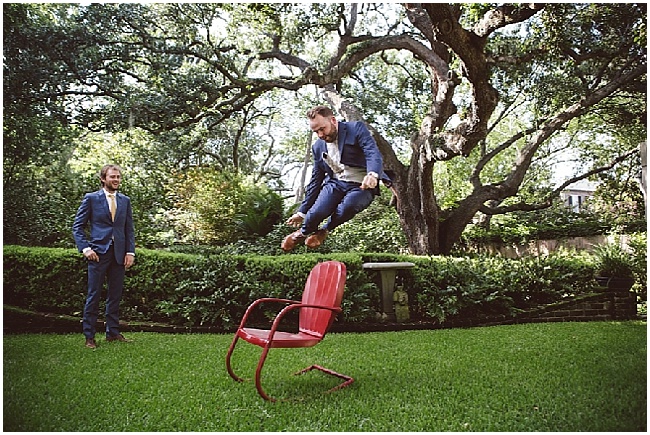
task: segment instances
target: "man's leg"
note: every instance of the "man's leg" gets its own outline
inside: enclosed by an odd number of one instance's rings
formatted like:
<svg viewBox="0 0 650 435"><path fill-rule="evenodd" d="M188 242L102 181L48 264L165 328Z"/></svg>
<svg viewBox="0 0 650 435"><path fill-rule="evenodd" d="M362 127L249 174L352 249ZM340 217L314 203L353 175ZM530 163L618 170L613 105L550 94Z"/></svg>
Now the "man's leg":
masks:
<svg viewBox="0 0 650 435"><path fill-rule="evenodd" d="M328 231L332 231L338 226L352 219L355 215L368 207L372 202L374 198L374 195L370 189L364 190L359 187L353 187L346 194L324 227Z"/></svg>
<svg viewBox="0 0 650 435"><path fill-rule="evenodd" d="M347 192L336 208L323 228L310 235L305 241L306 245L311 248L317 248L324 242L330 232L343 223L351 219L358 213L369 206L374 198L372 191L362 189L356 184L352 184L347 183L346 188Z"/></svg>
<svg viewBox="0 0 650 435"><path fill-rule="evenodd" d="M114 257L113 247L111 248L107 254L110 253L112 260L108 270L108 284L106 306L106 337L113 337L119 335L119 307L122 295L125 272L124 264L118 264Z"/></svg>
<svg viewBox="0 0 650 435"><path fill-rule="evenodd" d="M335 211L339 203L345 195L346 187L336 180L331 180L322 187L318 197L306 215L300 230L294 232L285 237L281 245L282 249L286 252L291 251L296 245L305 241L307 235L314 233L322 222ZM316 247L311 244L307 245L311 247Z"/></svg>
<svg viewBox="0 0 650 435"><path fill-rule="evenodd" d="M88 291L84 310L82 326L84 335L88 339L94 339L96 331L95 327L99 312L99 305L104 278L112 257L110 257L105 254L99 256L100 262L88 261Z"/></svg>
<svg viewBox="0 0 650 435"><path fill-rule="evenodd" d="M301 229L304 235L308 235L316 231L322 222L336 211L346 194L345 182L333 180L323 186L321 191L315 203L307 213Z"/></svg>

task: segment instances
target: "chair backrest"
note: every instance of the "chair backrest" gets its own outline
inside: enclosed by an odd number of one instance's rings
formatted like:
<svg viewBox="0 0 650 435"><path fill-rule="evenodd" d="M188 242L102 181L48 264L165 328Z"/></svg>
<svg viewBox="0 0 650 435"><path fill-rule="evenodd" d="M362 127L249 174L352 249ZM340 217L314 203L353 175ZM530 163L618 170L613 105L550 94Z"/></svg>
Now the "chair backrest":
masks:
<svg viewBox="0 0 650 435"><path fill-rule="evenodd" d="M302 303L307 304L315 304L338 308L340 307L343 295L346 278L346 267L344 263L333 261L318 263L311 271L307 279L302 299ZM335 316L333 312L326 310L310 308L302 308L300 311L299 324L299 331L322 338L325 335Z"/></svg>

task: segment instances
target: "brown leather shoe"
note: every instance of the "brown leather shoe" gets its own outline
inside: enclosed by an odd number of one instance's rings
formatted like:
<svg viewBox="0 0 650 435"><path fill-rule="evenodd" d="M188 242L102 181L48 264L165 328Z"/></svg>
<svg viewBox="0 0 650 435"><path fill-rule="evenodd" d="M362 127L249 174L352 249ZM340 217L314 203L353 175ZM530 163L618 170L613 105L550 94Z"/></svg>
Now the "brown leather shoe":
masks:
<svg viewBox="0 0 650 435"><path fill-rule="evenodd" d="M328 235L328 230L320 229L308 237L305 241L306 245L311 248L316 248L324 242Z"/></svg>
<svg viewBox="0 0 650 435"><path fill-rule="evenodd" d="M299 229L285 237L280 247L286 252L291 251L299 243L303 241L305 237Z"/></svg>
<svg viewBox="0 0 650 435"><path fill-rule="evenodd" d="M122 342L131 342L131 340L126 339L122 334L118 334L118 335L107 337L106 336L106 341L109 342L117 341Z"/></svg>
<svg viewBox="0 0 650 435"><path fill-rule="evenodd" d="M97 346L94 338L86 338L85 345L87 347L93 349L95 349Z"/></svg>

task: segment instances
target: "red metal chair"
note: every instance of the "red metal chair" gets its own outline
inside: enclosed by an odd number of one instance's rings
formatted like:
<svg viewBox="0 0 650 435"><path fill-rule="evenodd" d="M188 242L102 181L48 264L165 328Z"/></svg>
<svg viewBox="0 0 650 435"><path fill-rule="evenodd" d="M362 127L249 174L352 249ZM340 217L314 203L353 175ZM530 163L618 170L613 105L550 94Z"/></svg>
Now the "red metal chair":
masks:
<svg viewBox="0 0 650 435"><path fill-rule="evenodd" d="M272 401L276 400L265 393L261 385L261 373L270 348L293 348L312 347L319 343L324 337L337 314L341 312L340 306L343 295L346 277L346 268L343 263L334 261L327 261L318 264L313 268L308 277L301 301L273 298L262 298L255 301L247 308L227 353L226 364L228 372L235 381L244 381L234 373L231 366L231 357L237 342L240 338L250 343L263 348L257 367L255 375L255 382L258 392L264 399ZM250 314L258 305L269 302L286 303L285 307L279 311L273 322L270 330L244 327ZM277 330L286 314L299 308L299 323L298 332L285 332ZM327 392L335 391L348 385L355 381L351 377L337 373L318 365L313 365L296 373L301 374L314 369L340 378L345 381Z"/></svg>

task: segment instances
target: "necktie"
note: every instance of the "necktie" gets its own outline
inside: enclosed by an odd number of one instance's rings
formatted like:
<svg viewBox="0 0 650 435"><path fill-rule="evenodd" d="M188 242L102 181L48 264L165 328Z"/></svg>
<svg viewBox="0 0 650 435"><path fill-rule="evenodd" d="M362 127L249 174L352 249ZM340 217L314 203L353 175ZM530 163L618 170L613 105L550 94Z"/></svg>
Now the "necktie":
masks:
<svg viewBox="0 0 650 435"><path fill-rule="evenodd" d="M112 219L114 221L116 210L115 194L108 194L109 198L109 206Z"/></svg>

